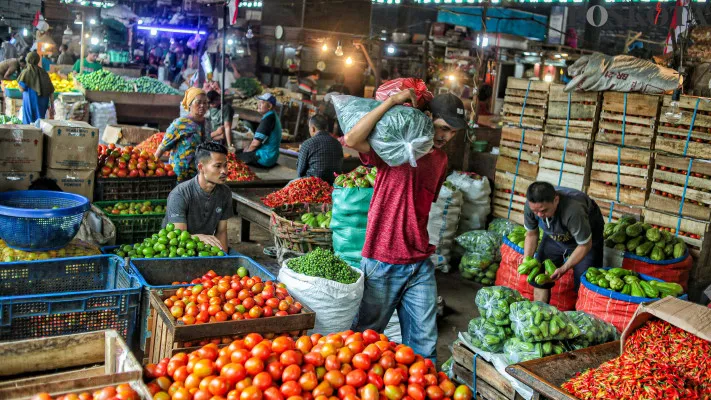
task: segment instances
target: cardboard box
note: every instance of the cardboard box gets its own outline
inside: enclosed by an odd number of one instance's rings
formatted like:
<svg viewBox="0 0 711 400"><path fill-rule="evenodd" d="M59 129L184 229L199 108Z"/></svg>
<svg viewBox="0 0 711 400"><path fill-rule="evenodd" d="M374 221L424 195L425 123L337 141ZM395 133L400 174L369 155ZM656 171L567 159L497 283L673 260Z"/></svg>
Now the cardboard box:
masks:
<svg viewBox="0 0 711 400"><path fill-rule="evenodd" d="M45 164L46 168L63 169L70 169L95 170L98 163L98 155L97 148L99 141L98 129L83 121L66 121L41 119L39 125L45 137Z"/></svg>
<svg viewBox="0 0 711 400"><path fill-rule="evenodd" d="M19 190L27 190L32 182L40 177L40 171L35 171L31 172L0 172L0 192Z"/></svg>
<svg viewBox="0 0 711 400"><path fill-rule="evenodd" d="M30 125L9 125L0 125L0 171L18 171L25 172L38 171L42 169L43 134L40 130Z"/></svg>
<svg viewBox="0 0 711 400"><path fill-rule="evenodd" d="M103 142L111 144L112 143L124 146L127 145L135 145L140 143L151 136L159 132L157 129L145 127L126 125L107 125L103 132L101 139Z"/></svg>
<svg viewBox="0 0 711 400"><path fill-rule="evenodd" d="M669 296L652 303L644 303L640 305L630 322L622 333L620 341L622 353L624 350L624 344L627 338L637 329L650 319L657 318L665 321L698 337L707 341L711 341L711 309L700 305Z"/></svg>
<svg viewBox="0 0 711 400"><path fill-rule="evenodd" d="M95 174L93 170L72 170L48 168L46 172L46 178L54 180L61 189L66 192L77 194L87 197L92 202L94 188Z"/></svg>

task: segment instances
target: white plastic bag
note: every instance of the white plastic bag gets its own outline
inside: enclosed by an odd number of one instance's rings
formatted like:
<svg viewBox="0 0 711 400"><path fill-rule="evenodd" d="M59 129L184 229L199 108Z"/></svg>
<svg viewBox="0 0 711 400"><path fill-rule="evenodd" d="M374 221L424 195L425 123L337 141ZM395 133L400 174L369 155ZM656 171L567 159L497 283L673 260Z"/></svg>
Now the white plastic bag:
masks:
<svg viewBox="0 0 711 400"><path fill-rule="evenodd" d="M437 247L436 253L444 257L445 263L449 262L453 242L456 235L462 208L463 196L459 190L453 190L443 185L440 191L437 201L433 204L431 208L427 227L430 243ZM440 266L436 262L435 266Z"/></svg>
<svg viewBox="0 0 711 400"><path fill-rule="evenodd" d="M393 168L408 163L414 167L418 166L416 160L429 153L433 146L434 128L431 119L421 111L410 107L396 106L386 112L382 118L378 121L373 131L368 138L368 142L381 159ZM382 103L378 101L350 96L339 95L331 97L333 102L341 129L347 133L367 114Z"/></svg>
<svg viewBox="0 0 711 400"><path fill-rule="evenodd" d="M674 90L680 86L682 79L677 71L657 65L652 62L626 55L610 56L597 53L592 55L581 57L572 65L568 68L568 72L573 78L565 87L564 92L579 91L604 91L611 90L619 92L637 92L649 94L660 94Z"/></svg>
<svg viewBox="0 0 711 400"><path fill-rule="evenodd" d="M91 125L97 128L99 132L99 138L103 137L103 132L107 125L118 125L115 107L113 102L107 102L105 103L91 103L90 105Z"/></svg>
<svg viewBox="0 0 711 400"><path fill-rule="evenodd" d="M353 284L344 284L326 279L299 274L290 269L284 261L278 275L278 281L285 284L288 290L293 296L316 313L315 328L308 333L319 333L323 335L349 330L357 314L362 300L364 288L364 277L362 271L356 268L351 268L359 273L359 279Z"/></svg>
<svg viewBox="0 0 711 400"><path fill-rule="evenodd" d="M484 229L487 218L491 211L490 198L491 189L487 178L483 177L476 179L466 174L455 171L446 179L462 192L463 198L463 202L457 232L459 234L470 231Z"/></svg>

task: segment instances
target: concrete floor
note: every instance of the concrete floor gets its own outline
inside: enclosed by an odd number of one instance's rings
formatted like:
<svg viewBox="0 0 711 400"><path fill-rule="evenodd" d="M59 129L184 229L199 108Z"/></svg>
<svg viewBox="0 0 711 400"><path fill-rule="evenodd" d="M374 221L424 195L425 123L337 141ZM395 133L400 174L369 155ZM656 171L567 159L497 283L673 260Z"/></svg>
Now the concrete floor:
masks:
<svg viewBox="0 0 711 400"><path fill-rule="evenodd" d="M436 275L439 295L443 297L446 305L444 315L438 321L438 330L439 334L437 347L438 357L438 364L445 362L451 355L450 346L456 338L459 331L466 331L468 322L479 314L474 303L476 292L480 286L461 277L458 270L454 268L450 273L445 274L438 271ZM240 223L240 218L232 218L228 224L228 236L231 247L260 263L276 275L279 267L275 259L263 254L264 247L274 245L269 233L252 223L250 235L252 241L248 243L240 243L239 235Z"/></svg>

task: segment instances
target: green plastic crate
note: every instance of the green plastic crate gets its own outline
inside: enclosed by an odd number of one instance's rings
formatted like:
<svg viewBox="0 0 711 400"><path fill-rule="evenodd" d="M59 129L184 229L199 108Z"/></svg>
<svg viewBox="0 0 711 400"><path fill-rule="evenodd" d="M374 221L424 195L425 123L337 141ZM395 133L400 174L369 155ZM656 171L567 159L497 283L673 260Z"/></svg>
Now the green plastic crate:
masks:
<svg viewBox="0 0 711 400"><path fill-rule="evenodd" d="M106 213L107 217L113 222L116 228L116 245L128 244L132 244L143 241L146 237L150 237L153 233L157 233L161 228L165 213L153 213L137 215L126 215ZM153 205L167 205L167 200L129 200L125 201L99 201L94 203L98 208L102 209L120 202L125 203L143 203L148 201Z"/></svg>

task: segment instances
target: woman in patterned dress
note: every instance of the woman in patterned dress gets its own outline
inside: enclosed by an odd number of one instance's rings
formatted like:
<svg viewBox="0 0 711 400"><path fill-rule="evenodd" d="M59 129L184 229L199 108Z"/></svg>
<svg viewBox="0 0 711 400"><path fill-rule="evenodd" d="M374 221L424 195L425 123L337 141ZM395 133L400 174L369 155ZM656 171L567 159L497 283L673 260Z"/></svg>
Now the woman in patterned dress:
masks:
<svg viewBox="0 0 711 400"><path fill-rule="evenodd" d="M197 174L197 169L194 158L196 148L204 141L205 129L205 116L209 107L205 92L198 88L190 88L185 93L182 103L183 108L189 112L188 116L176 119L167 130L162 141L155 154L156 158L160 158L165 152L170 151L169 162L173 168L179 182L187 181Z"/></svg>

